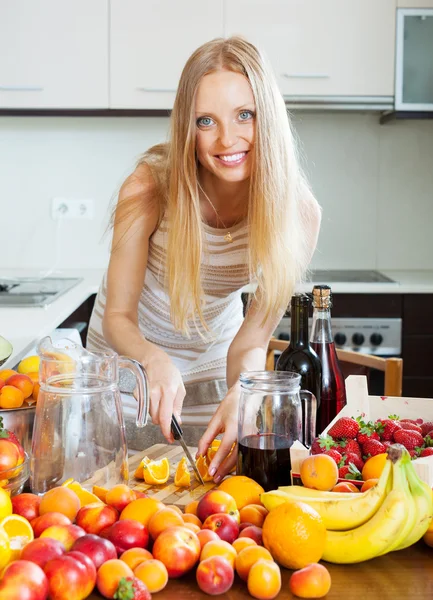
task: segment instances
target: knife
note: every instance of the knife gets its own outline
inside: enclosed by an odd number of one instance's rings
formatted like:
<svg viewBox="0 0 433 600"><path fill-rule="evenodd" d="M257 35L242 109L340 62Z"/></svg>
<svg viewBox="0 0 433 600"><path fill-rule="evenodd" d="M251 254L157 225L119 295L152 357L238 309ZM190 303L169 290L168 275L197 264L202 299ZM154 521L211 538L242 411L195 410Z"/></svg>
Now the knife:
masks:
<svg viewBox="0 0 433 600"><path fill-rule="evenodd" d="M196 475L201 484L204 485L204 482L193 459L183 438L183 432L175 416L173 414L171 422L171 431L175 440L180 442L180 446L181 445L186 456Z"/></svg>

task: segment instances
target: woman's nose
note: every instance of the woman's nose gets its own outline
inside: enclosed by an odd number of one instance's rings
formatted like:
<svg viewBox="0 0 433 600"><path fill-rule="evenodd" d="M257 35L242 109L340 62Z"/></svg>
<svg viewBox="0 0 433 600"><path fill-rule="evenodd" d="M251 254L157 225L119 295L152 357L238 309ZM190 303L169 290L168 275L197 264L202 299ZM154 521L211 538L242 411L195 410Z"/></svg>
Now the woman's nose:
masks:
<svg viewBox="0 0 433 600"><path fill-rule="evenodd" d="M232 122L227 122L229 123L222 124L220 128L220 141L223 146L227 148L231 147L231 146L235 145L238 140L236 129L236 124Z"/></svg>

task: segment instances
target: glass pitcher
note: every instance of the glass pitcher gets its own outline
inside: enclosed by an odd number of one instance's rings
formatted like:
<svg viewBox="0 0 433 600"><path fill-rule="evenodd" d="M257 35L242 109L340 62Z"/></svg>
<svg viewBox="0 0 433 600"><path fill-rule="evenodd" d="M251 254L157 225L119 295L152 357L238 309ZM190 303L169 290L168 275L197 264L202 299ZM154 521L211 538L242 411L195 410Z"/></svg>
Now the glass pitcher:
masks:
<svg viewBox="0 0 433 600"><path fill-rule="evenodd" d="M38 344L38 353L41 359L39 374L40 387L34 421L30 467L30 485L33 493L41 494L71 478L81 483L90 491L94 483L108 488L119 483L127 483L129 478L128 467L128 455L120 392L118 386L119 367L130 369L136 377L138 406L136 422L137 427L144 427L147 421L148 407L148 384L146 374L142 366L135 360L119 356L115 352L105 353L91 352L69 340L63 340L54 348L50 337L46 337Z"/></svg>
<svg viewBox="0 0 433 600"><path fill-rule="evenodd" d="M241 392L239 410L238 437L238 454L237 473L248 476L256 481L267 491L291 484L291 471L290 448L297 439L306 446L310 448L315 436L316 410L316 398L310 391L300 390L301 375L293 372L268 371L244 372L240 374Z"/></svg>

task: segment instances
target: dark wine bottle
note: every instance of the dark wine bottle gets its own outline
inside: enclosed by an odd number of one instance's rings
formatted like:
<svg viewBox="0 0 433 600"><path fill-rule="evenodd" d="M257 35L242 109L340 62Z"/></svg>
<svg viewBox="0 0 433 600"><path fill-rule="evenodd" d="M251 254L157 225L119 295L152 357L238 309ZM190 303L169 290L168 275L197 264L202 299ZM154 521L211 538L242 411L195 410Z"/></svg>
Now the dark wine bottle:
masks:
<svg viewBox="0 0 433 600"><path fill-rule="evenodd" d="M346 392L344 379L340 368L332 332L331 319L332 296L330 287L325 285L316 285L313 290L313 320L310 341L312 347L318 355L322 366L321 389L320 394L321 402L317 414L317 433L320 434L342 409L346 404Z"/></svg>
<svg viewBox="0 0 433 600"><path fill-rule="evenodd" d="M290 345L283 351L278 360L276 366L276 370L283 371L290 371L295 372L301 375L301 389L308 390L316 396L317 406L320 406L321 378L321 363L316 353L312 348L309 341L308 330L308 322L310 302L310 298L304 294L295 294L291 300L291 322Z"/></svg>

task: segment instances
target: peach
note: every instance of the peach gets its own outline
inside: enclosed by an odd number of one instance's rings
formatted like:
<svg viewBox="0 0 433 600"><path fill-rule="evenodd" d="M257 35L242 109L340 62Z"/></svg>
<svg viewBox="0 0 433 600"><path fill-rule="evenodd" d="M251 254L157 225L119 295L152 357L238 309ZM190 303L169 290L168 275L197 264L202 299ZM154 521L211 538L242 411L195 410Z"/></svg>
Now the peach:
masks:
<svg viewBox="0 0 433 600"><path fill-rule="evenodd" d="M249 572L253 564L254 564L260 559L273 560L271 555L269 551L265 548L257 545L248 547L240 551L235 561L235 567L236 571L239 576L243 581L247 581Z"/></svg>
<svg viewBox="0 0 433 600"><path fill-rule="evenodd" d="M195 515L189 514L186 514L182 515L184 523L189 523L197 525L200 529L202 525L202 523L199 518Z"/></svg>
<svg viewBox="0 0 433 600"><path fill-rule="evenodd" d="M81 600L87 597L91 592L94 586L95 581L91 579L90 570L88 563L78 559L74 556L70 556L67 554L53 559L46 564L44 571L48 579L49 585L49 597L55 599L73 598L76 600ZM83 555L93 567L95 569L93 564L88 558Z"/></svg>
<svg viewBox="0 0 433 600"><path fill-rule="evenodd" d="M124 562L119 559L111 559L101 565L97 572L96 586L101 595L107 598L113 598L115 593L122 578L133 578L134 576L132 569Z"/></svg>
<svg viewBox="0 0 433 600"><path fill-rule="evenodd" d="M229 515L239 523L239 513L234 498L225 492L216 489L208 492L200 499L197 508L197 516L202 523L211 515L219 513L225 513Z"/></svg>
<svg viewBox="0 0 433 600"><path fill-rule="evenodd" d="M80 527L76 525L70 524L72 525L56 525L49 527L43 531L39 539L45 538L49 538L57 540L61 542L64 546L67 552L71 549L75 541L80 537L85 535L85 531Z"/></svg>
<svg viewBox="0 0 433 600"><path fill-rule="evenodd" d="M118 484L109 490L106 495L105 503L116 508L120 512L131 502L136 499L136 493L125 484Z"/></svg>
<svg viewBox="0 0 433 600"><path fill-rule="evenodd" d="M196 500L189 503L185 506L184 513L187 514L192 514L197 516L197 509L199 502L200 501Z"/></svg>
<svg viewBox="0 0 433 600"><path fill-rule="evenodd" d="M24 374L14 374L7 379L5 383L18 389L22 392L24 399L30 397L33 391L33 382L30 377Z"/></svg>
<svg viewBox="0 0 433 600"><path fill-rule="evenodd" d="M262 536L262 529L263 528L252 525L245 528L240 532L239 537L240 538L244 538L244 537L253 539L256 543L258 545L263 545Z"/></svg>
<svg viewBox="0 0 433 600"><path fill-rule="evenodd" d="M153 514L149 521L148 525L148 529L151 536L153 540L156 540L159 534L166 529L170 528L168 527L181 526L185 524L182 518L177 512L170 508L164 508Z"/></svg>
<svg viewBox="0 0 433 600"><path fill-rule="evenodd" d="M43 570L48 561L64 554L66 550L62 542L58 540L49 538L38 538L28 543L22 551L20 559L23 560L27 560L39 565Z"/></svg>
<svg viewBox="0 0 433 600"><path fill-rule="evenodd" d="M247 537L244 537L240 538L240 537L234 541L232 545L238 554L245 548L251 546L257 546L256 542L252 539Z"/></svg>
<svg viewBox="0 0 433 600"><path fill-rule="evenodd" d="M72 547L72 551L78 551L89 557L92 561L97 569L106 561L117 557L117 552L115 546L110 540L102 538L94 534L86 534L86 535L79 537L74 543Z"/></svg>
<svg viewBox="0 0 433 600"><path fill-rule="evenodd" d="M133 570L140 564L145 561L153 559L153 555L147 550L143 548L131 548L122 553L119 558L123 561Z"/></svg>
<svg viewBox="0 0 433 600"><path fill-rule="evenodd" d="M234 579L234 570L228 561L223 556L212 556L200 562L197 568L196 575L197 584L202 591L210 595L217 595L224 594L232 587Z"/></svg>
<svg viewBox="0 0 433 600"><path fill-rule="evenodd" d="M275 562L263 559L259 559L250 569L247 582L248 590L251 596L260 600L271 600L279 594L281 587L281 572L279 567Z"/></svg>
<svg viewBox="0 0 433 600"><path fill-rule="evenodd" d="M168 581L168 573L166 567L161 561L155 559L151 559L141 563L133 570L134 576L145 584L150 593L156 593L164 589Z"/></svg>
<svg viewBox="0 0 433 600"><path fill-rule="evenodd" d="M204 529L206 530L200 530L197 534L201 547L203 549L204 545L210 541L215 541L220 540L220 539L217 533L209 529Z"/></svg>
<svg viewBox="0 0 433 600"><path fill-rule="evenodd" d="M176 578L181 576L193 568L198 560L201 551L200 544L196 534L184 527L174 527L165 530L159 535L154 544L153 549L153 554L154 558L161 561L166 567L170 578Z"/></svg>
<svg viewBox="0 0 433 600"><path fill-rule="evenodd" d="M7 470L12 469L18 464L20 458L18 449L15 443L8 439L2 438L0 441L0 473Z"/></svg>
<svg viewBox="0 0 433 600"><path fill-rule="evenodd" d="M83 553L79 551L70 551L66 555L73 558L82 564L83 564L86 570L86 578L87 584L83 591L83 598L87 598L93 590L95 586L97 573L96 568L92 560L88 556Z"/></svg>
<svg viewBox="0 0 433 600"><path fill-rule="evenodd" d="M321 598L327 595L331 586L331 577L325 566L317 563L312 563L304 568L296 571L292 575L289 581L289 587L292 594L302 598Z"/></svg>
<svg viewBox="0 0 433 600"><path fill-rule="evenodd" d="M67 517L61 513L55 512L48 512L32 520L31 523L35 537L39 537L46 528L53 526L63 526L72 524L72 521Z"/></svg>
<svg viewBox="0 0 433 600"><path fill-rule="evenodd" d="M80 501L76 493L65 486L59 486L51 489L46 492L41 499L39 507L39 514L42 515L53 511L61 513L68 517L72 522L76 518L77 514L80 509Z"/></svg>
<svg viewBox="0 0 433 600"><path fill-rule="evenodd" d="M16 599L24 600L24 598L35 600L45 600L48 596L48 580L43 570L36 564L32 562L24 560L19 560L11 562L7 565L2 574L2 578L0 584L0 598L9 600Z"/></svg>
<svg viewBox="0 0 433 600"><path fill-rule="evenodd" d="M183 526L189 529L195 533L197 534L197 533L201 531L200 527L198 525L191 523L184 523L184 525Z"/></svg>
<svg viewBox="0 0 433 600"><path fill-rule="evenodd" d="M76 524L83 528L86 533L90 533L98 535L102 530L110 526L118 520L119 514L117 510L112 506L101 504L100 502L91 503L80 508L76 516Z"/></svg>
<svg viewBox="0 0 433 600"><path fill-rule="evenodd" d="M247 522L258 527L262 527L265 519L268 513L267 509L263 505L252 504L244 507L240 510L240 523L244 523Z"/></svg>
<svg viewBox="0 0 433 600"><path fill-rule="evenodd" d="M215 531L221 539L230 543L230 544L239 536L239 527L237 522L227 513L217 513L209 516L203 524L202 529L209 529Z"/></svg>
<svg viewBox="0 0 433 600"><path fill-rule="evenodd" d="M202 549L200 556L200 562L212 556L222 556L228 561L232 568L234 568L235 560L238 554L231 544L222 540L217 541L211 541L206 544Z"/></svg>
<svg viewBox="0 0 433 600"><path fill-rule="evenodd" d="M39 516L40 497L35 494L29 493L23 493L15 496L11 498L13 509L13 513L25 517L29 522Z"/></svg>
<svg viewBox="0 0 433 600"><path fill-rule="evenodd" d="M149 539L149 534L147 528L137 521L130 519L121 520L116 522L103 532L105 537L113 543L117 551L118 555L131 548L144 548L148 545Z"/></svg>

